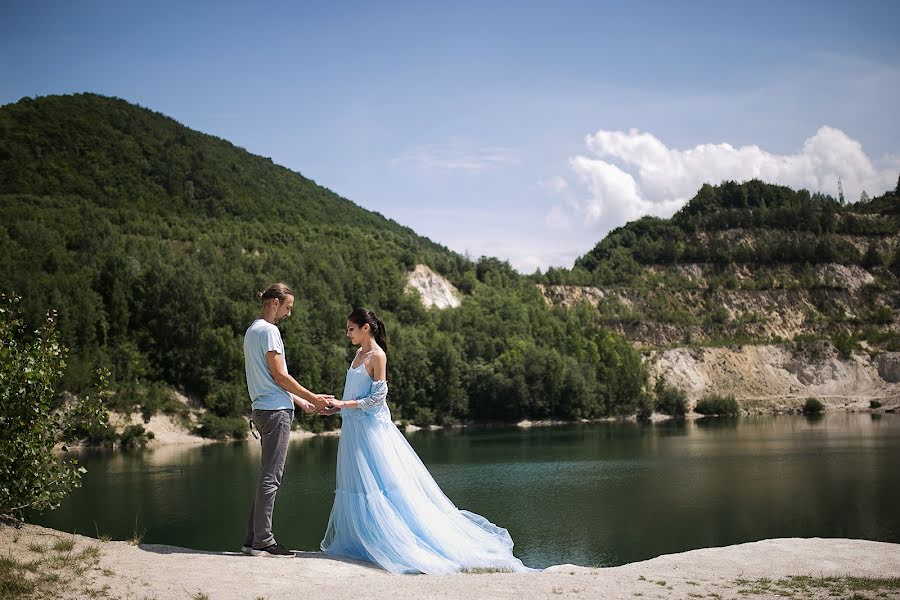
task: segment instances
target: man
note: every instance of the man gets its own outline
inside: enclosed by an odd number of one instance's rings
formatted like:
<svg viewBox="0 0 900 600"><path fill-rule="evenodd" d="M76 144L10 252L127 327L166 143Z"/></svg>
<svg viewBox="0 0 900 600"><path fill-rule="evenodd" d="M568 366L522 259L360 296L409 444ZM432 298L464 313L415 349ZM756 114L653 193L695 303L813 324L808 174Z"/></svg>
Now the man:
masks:
<svg viewBox="0 0 900 600"><path fill-rule="evenodd" d="M245 332L244 345L245 369L249 395L252 402L251 428L255 425L259 432L262 446L260 475L248 522L243 552L254 556L293 557L293 553L277 542L272 534L272 519L276 493L282 481L294 407L295 405L310 414L324 409L333 396L314 394L299 384L287 371L283 342L277 325L291 315L294 298L293 291L283 283L271 284L259 297L262 301L261 313Z"/></svg>

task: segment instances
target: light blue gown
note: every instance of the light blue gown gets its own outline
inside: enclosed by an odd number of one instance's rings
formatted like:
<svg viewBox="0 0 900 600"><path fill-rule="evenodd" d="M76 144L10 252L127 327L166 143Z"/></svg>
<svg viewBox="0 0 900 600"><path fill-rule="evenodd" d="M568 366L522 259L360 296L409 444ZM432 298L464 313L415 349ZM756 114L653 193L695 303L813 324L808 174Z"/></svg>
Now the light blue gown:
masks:
<svg viewBox="0 0 900 600"><path fill-rule="evenodd" d="M532 571L512 554L513 542L508 532L476 514L458 509L443 493L404 436L393 423L386 401L387 385L385 381L371 381L364 364L348 370L342 399L360 401L360 409L341 409L342 426L339 441L335 499L321 548L327 554L344 556L371 562L393 573L452 574L462 569L483 568L504 568L519 572Z"/></svg>

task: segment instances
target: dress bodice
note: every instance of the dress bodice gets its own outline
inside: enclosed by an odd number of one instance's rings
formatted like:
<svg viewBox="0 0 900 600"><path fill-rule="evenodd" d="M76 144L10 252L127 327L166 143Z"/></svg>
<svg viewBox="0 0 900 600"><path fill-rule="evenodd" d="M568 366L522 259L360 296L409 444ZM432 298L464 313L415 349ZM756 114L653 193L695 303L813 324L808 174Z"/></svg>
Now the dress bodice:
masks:
<svg viewBox="0 0 900 600"><path fill-rule="evenodd" d="M358 400L368 398L374 393L375 383L368 373L364 362L358 366L348 368L342 398L344 400ZM365 414L390 421L390 412L385 401L381 401L371 408L363 409L364 408L342 409L340 412L342 419L362 418ZM378 383L384 386L384 381Z"/></svg>
<svg viewBox="0 0 900 600"><path fill-rule="evenodd" d="M356 367L348 367L342 399L345 400L355 400L366 397L371 391L373 382L365 367L365 362Z"/></svg>

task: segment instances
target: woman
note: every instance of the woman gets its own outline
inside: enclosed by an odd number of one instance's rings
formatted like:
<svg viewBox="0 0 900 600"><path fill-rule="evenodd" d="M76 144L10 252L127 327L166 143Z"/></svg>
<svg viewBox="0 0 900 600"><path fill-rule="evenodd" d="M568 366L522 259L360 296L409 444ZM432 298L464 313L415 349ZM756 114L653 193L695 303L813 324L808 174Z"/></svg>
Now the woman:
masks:
<svg viewBox="0 0 900 600"><path fill-rule="evenodd" d="M387 404L387 344L384 324L369 310L359 309L348 315L347 336L359 348L348 370L342 400L329 401L328 415L340 410L342 422L337 461L337 490L326 533L321 545L323 552L370 561L393 573L448 574L471 568L502 568L518 571L531 571L512 555L513 543L507 531L471 512L459 510L442 492L406 439L394 425Z"/></svg>

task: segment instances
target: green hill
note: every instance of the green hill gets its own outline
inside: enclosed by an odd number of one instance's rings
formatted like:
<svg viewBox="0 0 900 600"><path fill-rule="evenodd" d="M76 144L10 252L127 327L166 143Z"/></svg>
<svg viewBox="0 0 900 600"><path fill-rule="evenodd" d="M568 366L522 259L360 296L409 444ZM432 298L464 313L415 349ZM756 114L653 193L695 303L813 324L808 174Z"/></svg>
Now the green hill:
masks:
<svg viewBox="0 0 900 600"><path fill-rule="evenodd" d="M790 341L802 345L826 339L841 347L843 356L864 341L873 350L900 350L900 325L896 318L900 303L900 187L868 201L845 205L829 196L753 181L740 184L730 181L717 186L706 185L671 219L645 217L613 230L569 270L553 269L536 279L550 302L571 306L579 297L595 304L598 322L621 332L632 341L649 348L707 345L768 344Z"/></svg>
<svg viewBox="0 0 900 600"><path fill-rule="evenodd" d="M39 322L49 308L58 311L59 328L70 353L62 389L78 393L92 386L98 366L111 369L114 394L110 402L116 408L185 413L167 390L174 388L197 400L204 410L201 424L206 434L242 433L248 405L243 380L241 335L258 310L254 293L272 281L286 281L299 292L293 315L284 326L288 367L308 388L340 394L350 350L343 333L347 313L363 305L378 311L387 324L391 348L390 376L395 417L422 423L535 418L577 418L631 413L645 396L646 372L627 340L604 329L584 328L580 312L548 308L532 282L496 259L469 260L376 213L369 212L300 175L217 138L191 130L162 115L118 99L84 94L23 100L0 109L0 291L21 295L22 312L30 324ZM466 295L461 308L426 312L416 296L405 291L407 273L421 262L452 280ZM304 419L306 428L333 427L337 419Z"/></svg>

